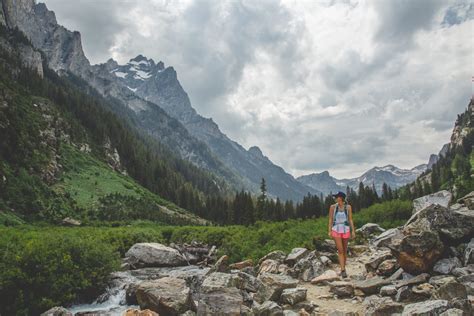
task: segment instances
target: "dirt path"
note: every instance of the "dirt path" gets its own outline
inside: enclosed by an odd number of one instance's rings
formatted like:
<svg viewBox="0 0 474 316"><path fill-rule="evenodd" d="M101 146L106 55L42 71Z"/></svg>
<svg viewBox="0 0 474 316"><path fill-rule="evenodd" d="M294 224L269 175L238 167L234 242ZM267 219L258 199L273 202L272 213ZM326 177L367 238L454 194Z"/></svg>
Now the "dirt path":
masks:
<svg viewBox="0 0 474 316"><path fill-rule="evenodd" d="M309 282L301 282L299 286L307 288L307 300L312 301L319 306L319 312L323 314L335 311L348 312L352 312L363 316L365 309L362 303L364 297L357 296L357 295L352 298L335 298L334 294L329 291L329 286L321 284L316 285ZM364 256L354 256L348 258L346 269L348 276L344 281L355 281L363 278L366 272L364 265ZM331 269L339 273L339 264L331 264L330 270Z"/></svg>

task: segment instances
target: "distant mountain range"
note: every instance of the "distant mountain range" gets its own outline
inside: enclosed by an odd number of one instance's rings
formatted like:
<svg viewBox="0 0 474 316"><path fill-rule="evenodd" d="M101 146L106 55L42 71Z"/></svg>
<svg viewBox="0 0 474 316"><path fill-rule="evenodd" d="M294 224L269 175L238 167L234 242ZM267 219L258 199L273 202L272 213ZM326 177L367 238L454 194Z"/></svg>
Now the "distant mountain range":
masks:
<svg viewBox="0 0 474 316"><path fill-rule="evenodd" d="M439 153L430 155L428 163L419 165L411 169L402 169L390 164L382 167L374 167L365 172L359 177L347 179L338 179L330 175L328 171L301 176L297 178L298 181L319 191L323 192L323 194L328 194L340 191L346 191L347 186L357 191L360 183L371 186L373 184L380 195L382 191L383 182L393 189L398 188L408 183L415 181L418 176L428 169L429 169L437 162L440 155L445 155L449 144L445 144Z"/></svg>

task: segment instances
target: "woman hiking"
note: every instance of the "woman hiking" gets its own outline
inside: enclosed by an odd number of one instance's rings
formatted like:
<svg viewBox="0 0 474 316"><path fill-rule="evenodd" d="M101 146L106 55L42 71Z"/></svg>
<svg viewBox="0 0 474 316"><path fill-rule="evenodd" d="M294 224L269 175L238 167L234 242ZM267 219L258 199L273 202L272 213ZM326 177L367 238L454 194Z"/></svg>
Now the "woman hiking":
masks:
<svg viewBox="0 0 474 316"><path fill-rule="evenodd" d="M331 195L336 199L336 203L330 206L329 212L328 235L334 239L337 248L340 267L340 276L346 279L347 275L345 268L347 256L347 251L348 241L350 237L355 238L355 231L352 216L352 207L345 200L346 194L340 191L338 193Z"/></svg>

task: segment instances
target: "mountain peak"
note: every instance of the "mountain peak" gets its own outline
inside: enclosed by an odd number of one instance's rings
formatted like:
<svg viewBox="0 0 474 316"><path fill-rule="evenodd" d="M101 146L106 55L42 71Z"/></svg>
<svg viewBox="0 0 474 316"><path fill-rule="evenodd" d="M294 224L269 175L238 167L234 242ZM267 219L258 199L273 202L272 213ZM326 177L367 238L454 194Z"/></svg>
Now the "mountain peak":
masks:
<svg viewBox="0 0 474 316"><path fill-rule="evenodd" d="M259 147L257 146L253 146L249 148L248 151L250 153L258 156L262 156L263 158L263 153Z"/></svg>

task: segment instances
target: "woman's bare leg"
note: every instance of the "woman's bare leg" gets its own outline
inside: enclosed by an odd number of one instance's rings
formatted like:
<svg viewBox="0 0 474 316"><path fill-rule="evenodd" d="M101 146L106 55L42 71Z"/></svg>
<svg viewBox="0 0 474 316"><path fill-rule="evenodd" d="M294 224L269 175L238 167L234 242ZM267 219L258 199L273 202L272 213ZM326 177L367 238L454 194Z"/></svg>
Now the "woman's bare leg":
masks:
<svg viewBox="0 0 474 316"><path fill-rule="evenodd" d="M341 267L341 271L344 271L345 269L345 261L344 250L343 245L342 238L338 237L333 237L333 238L335 241L338 252L338 255L339 263Z"/></svg>
<svg viewBox="0 0 474 316"><path fill-rule="evenodd" d="M342 240L344 255L344 267L346 264L347 258L347 254L348 244L349 238L343 238Z"/></svg>

